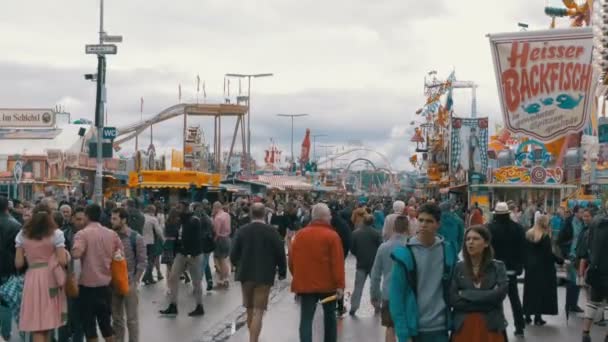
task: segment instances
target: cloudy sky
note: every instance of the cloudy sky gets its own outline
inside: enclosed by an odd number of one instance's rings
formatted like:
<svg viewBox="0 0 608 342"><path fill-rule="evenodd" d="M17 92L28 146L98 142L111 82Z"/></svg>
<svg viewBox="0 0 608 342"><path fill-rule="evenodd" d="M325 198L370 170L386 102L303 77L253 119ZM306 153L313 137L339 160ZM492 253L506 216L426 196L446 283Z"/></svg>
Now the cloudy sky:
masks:
<svg viewBox="0 0 608 342"><path fill-rule="evenodd" d="M252 97L252 150L260 160L272 137L288 156L290 139L290 120L276 117L276 113L309 113L310 117L298 119L295 133L296 151L307 127L315 134L328 134L318 144L342 146L350 140L358 140L389 156L395 168L407 168L407 158L412 152L410 123L423 102L423 78L428 71L435 70L444 78L454 69L459 80L472 80L478 83L478 112L500 121L497 91L487 34L518 30L517 22L529 23L531 29L545 29L550 21L543 13L544 1L430 0L421 1L383 0L232 0L126 1L106 0L105 28L108 33L124 35L124 43L119 45L118 55L110 57L108 63L108 101L109 125L118 127L139 120L140 97L144 98L144 117L148 117L178 102L178 84L182 85L184 102L196 100L196 74L206 82L207 102L222 101L224 73L275 73L274 77L254 81ZM58 0L54 1L4 1L0 6L1 53L0 58L0 107L51 107L61 105L76 118L94 118L95 85L83 79L83 74L96 72L96 57L84 54L84 45L98 41L98 0ZM155 130L155 145L165 148L181 146L180 118L164 123ZM457 92L455 99L456 116L469 116L471 95L465 90ZM212 120L191 119L202 126L211 141ZM224 122L225 147L228 143L234 125ZM236 79L231 85L231 94L239 92ZM125 149L132 149L134 144L126 144Z"/></svg>

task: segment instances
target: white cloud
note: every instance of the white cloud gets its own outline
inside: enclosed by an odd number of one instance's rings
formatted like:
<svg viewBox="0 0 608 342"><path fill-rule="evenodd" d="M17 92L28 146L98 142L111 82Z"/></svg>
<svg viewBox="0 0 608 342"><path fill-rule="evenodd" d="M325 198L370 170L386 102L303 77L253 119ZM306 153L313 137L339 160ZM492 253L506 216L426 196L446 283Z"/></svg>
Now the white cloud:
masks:
<svg viewBox="0 0 608 342"><path fill-rule="evenodd" d="M178 84L182 84L184 102L195 100L195 78L198 73L205 82L209 101L222 101L224 72L274 72L275 77L253 81L252 111L253 149L259 160L271 137L286 151L290 148L289 121L276 118L275 113L310 113L310 117L298 120L294 139L297 152L306 128L330 136L322 139L324 144L343 145L346 141L356 139L385 153L401 168L408 165L407 159L412 152L410 121L416 119L414 112L423 103L422 80L427 71L434 69L445 78L454 67L458 79L477 81L478 113L500 121L497 92L487 33L517 31L517 22L529 23L531 29L545 29L551 20L542 13L544 4L519 1L504 2L474 0L463 2L440 0L409 2L394 0L365 1L361 0L268 0L264 1L234 0L126 1L106 0L106 29L110 34L124 34L124 43L119 44L118 55L108 57L108 108L110 125L120 126L139 120L139 98L145 98L144 115L149 116L177 103ZM82 74L95 72L96 57L84 54L84 44L97 42L98 10L96 1L64 0L57 2L7 2L0 4L0 31L10 33L2 36L3 53L0 59L0 107L51 107L60 103L76 117L93 118L95 85L83 80ZM155 138L164 148L181 147L181 119L175 119L155 129ZM468 116L470 112L470 93L458 90L455 96L456 115ZM191 119L201 124L210 141L211 120ZM232 127L225 121L223 146L228 146ZM234 95L238 82L234 80L231 88Z"/></svg>

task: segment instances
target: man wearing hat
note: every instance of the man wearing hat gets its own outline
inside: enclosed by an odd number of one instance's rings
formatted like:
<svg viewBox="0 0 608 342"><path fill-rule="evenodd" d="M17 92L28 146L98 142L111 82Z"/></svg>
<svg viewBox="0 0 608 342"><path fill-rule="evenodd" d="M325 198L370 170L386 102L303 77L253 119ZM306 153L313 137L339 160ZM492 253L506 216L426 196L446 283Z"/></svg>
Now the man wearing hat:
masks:
<svg viewBox="0 0 608 342"><path fill-rule="evenodd" d="M499 260L505 263L509 280L508 294L512 309L515 328L515 337L523 337L525 324L524 322L522 306L519 295L517 285L517 277L523 272L525 237L524 227L510 219L510 211L507 203L503 202L498 202L495 207L494 215L492 221L488 227L492 236L492 246L495 252L495 259Z"/></svg>

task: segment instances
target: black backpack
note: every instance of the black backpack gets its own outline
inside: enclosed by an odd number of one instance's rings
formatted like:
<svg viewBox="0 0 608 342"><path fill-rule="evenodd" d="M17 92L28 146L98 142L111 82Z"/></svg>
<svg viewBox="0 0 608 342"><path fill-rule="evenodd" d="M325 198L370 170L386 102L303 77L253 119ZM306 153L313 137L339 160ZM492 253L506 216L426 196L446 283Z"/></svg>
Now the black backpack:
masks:
<svg viewBox="0 0 608 342"><path fill-rule="evenodd" d="M216 247L215 238L215 234L213 228L213 224L210 218L206 214L202 214L200 218L200 222L202 233L202 249L203 253L208 254L214 251Z"/></svg>

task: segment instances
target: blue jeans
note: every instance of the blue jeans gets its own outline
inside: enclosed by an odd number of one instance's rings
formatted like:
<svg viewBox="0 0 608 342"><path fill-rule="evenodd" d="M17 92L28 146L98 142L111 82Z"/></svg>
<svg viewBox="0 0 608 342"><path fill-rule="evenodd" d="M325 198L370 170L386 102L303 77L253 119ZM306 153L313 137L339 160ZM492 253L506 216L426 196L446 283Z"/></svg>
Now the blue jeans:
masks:
<svg viewBox="0 0 608 342"><path fill-rule="evenodd" d="M435 331L433 332L419 332L418 336L414 337L413 340L415 342L449 342L448 332L446 331Z"/></svg>
<svg viewBox="0 0 608 342"><path fill-rule="evenodd" d="M211 270L209 264L210 257L210 253L206 253L208 254L203 254L203 259L201 267L202 267L202 274L203 272L208 285L213 285L213 279Z"/></svg>

